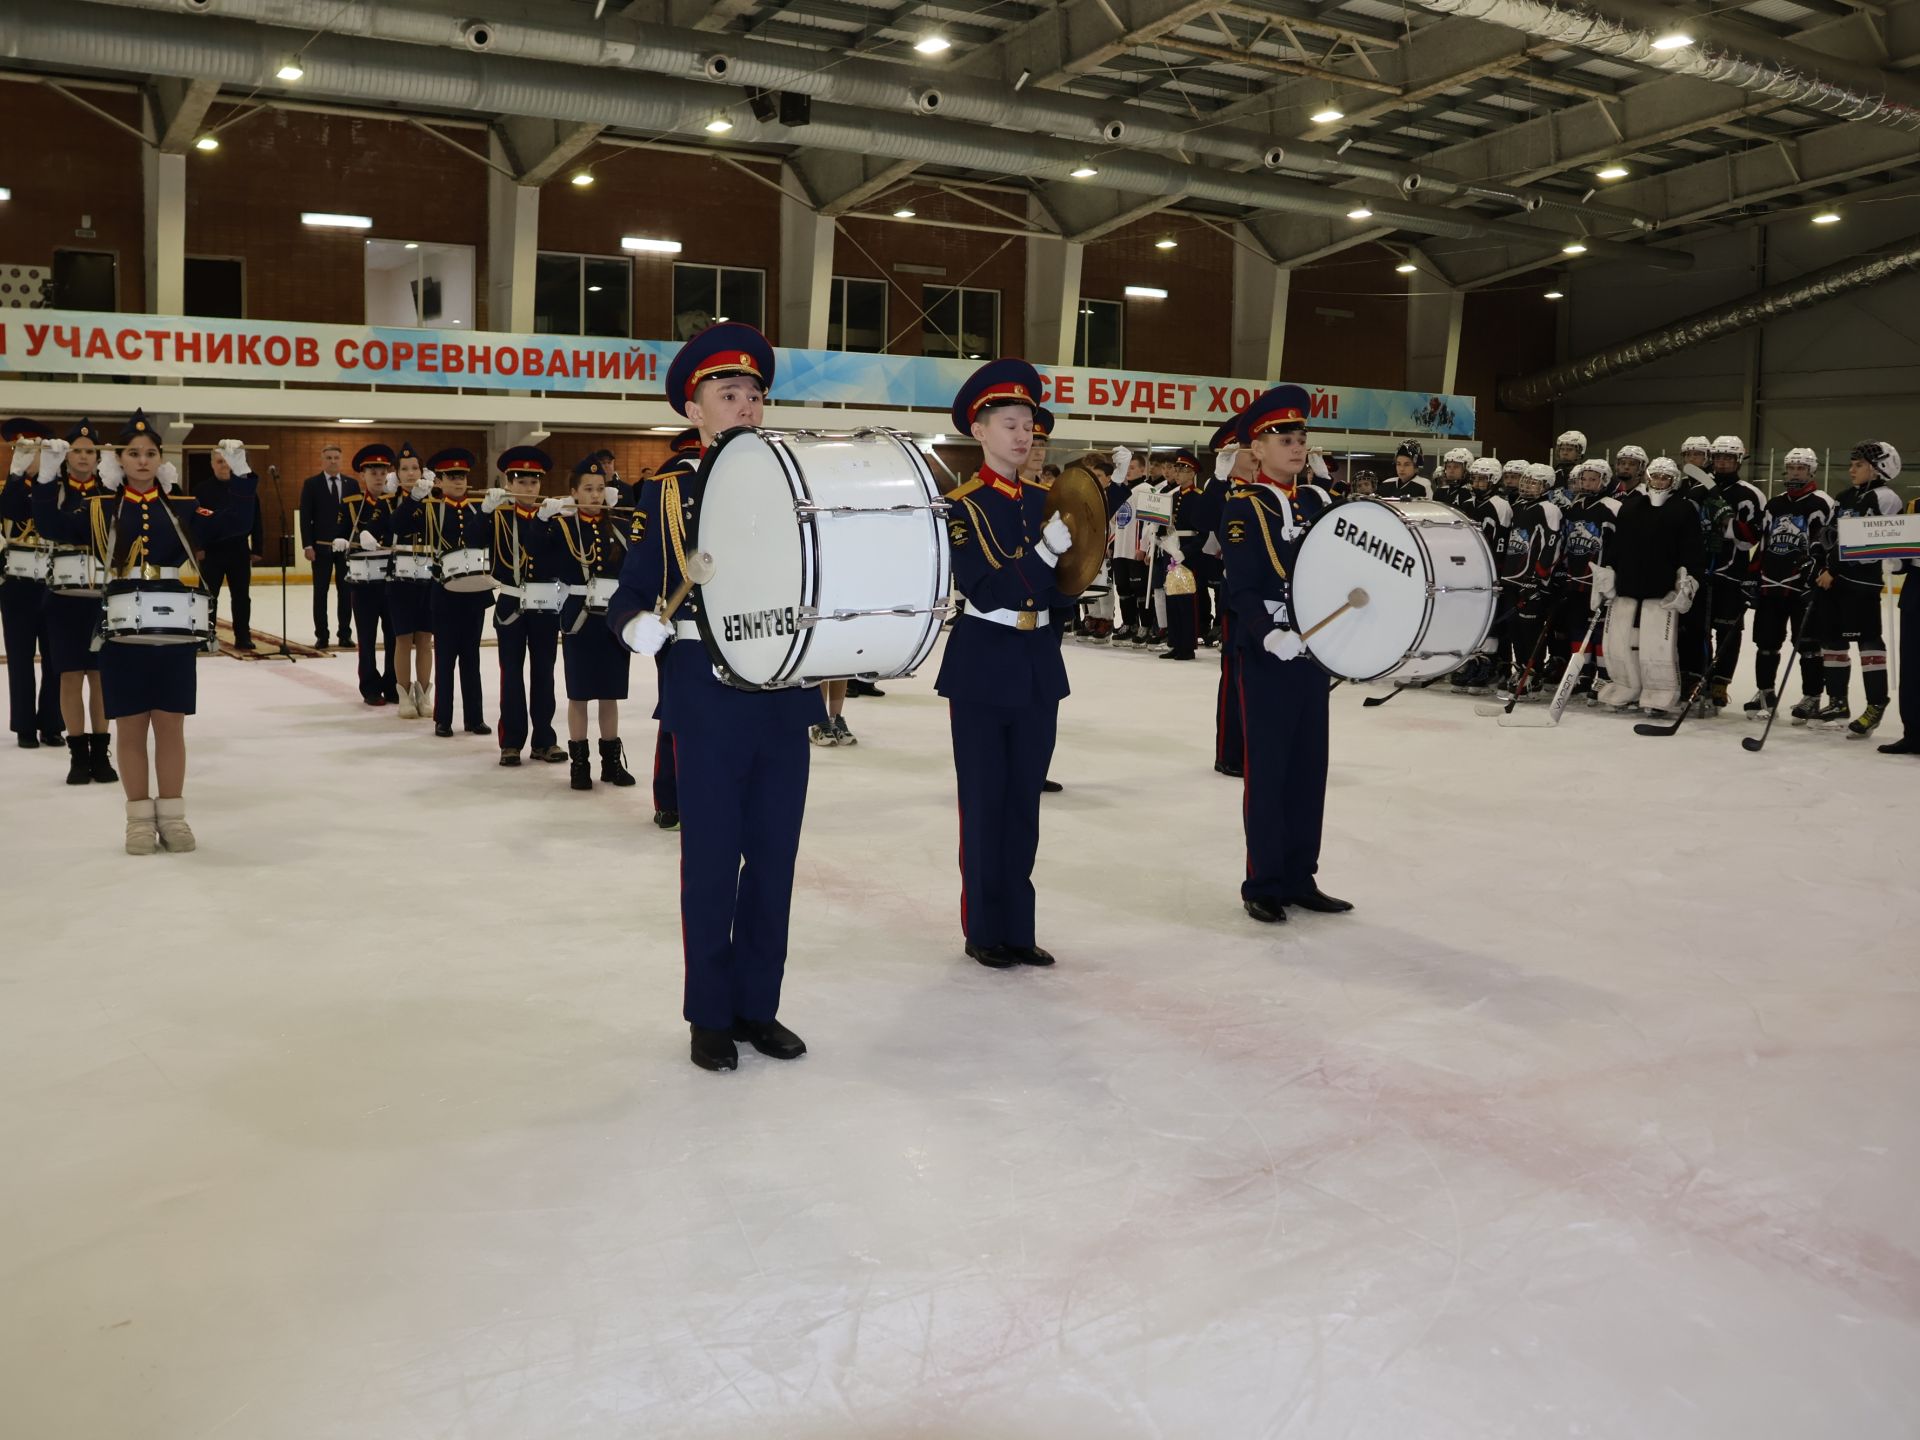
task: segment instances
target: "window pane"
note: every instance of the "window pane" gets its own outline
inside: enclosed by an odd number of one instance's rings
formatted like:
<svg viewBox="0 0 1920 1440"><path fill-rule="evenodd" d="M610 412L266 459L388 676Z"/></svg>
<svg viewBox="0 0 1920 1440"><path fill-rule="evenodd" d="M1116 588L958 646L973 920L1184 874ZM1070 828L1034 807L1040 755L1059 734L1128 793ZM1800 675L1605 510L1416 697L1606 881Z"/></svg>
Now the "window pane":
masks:
<svg viewBox="0 0 1920 1440"><path fill-rule="evenodd" d="M764 329L764 277L759 270L721 269L719 292L720 313L730 321L744 323Z"/></svg>
<svg viewBox="0 0 1920 1440"><path fill-rule="evenodd" d="M987 360L998 357L998 292L969 290L963 292L964 355L971 359Z"/></svg>
<svg viewBox="0 0 1920 1440"><path fill-rule="evenodd" d="M244 314L243 266L240 260L193 257L186 257L184 264L184 309L188 315L230 318L241 318Z"/></svg>
<svg viewBox="0 0 1920 1440"><path fill-rule="evenodd" d="M588 258L582 262L584 285L582 334L596 336L627 337L631 330L631 264L625 259Z"/></svg>
<svg viewBox="0 0 1920 1440"><path fill-rule="evenodd" d="M1082 325L1083 345L1076 348L1086 357L1077 363L1099 367L1116 368L1124 365L1124 305L1119 302L1090 300L1082 303Z"/></svg>
<svg viewBox="0 0 1920 1440"><path fill-rule="evenodd" d="M926 286L923 290L923 354L943 358L955 358L965 353L960 346L961 315L960 292L954 288Z"/></svg>
<svg viewBox="0 0 1920 1440"><path fill-rule="evenodd" d="M579 334L579 288L580 260L575 256L541 254L537 257L534 296L534 326L536 333Z"/></svg>
<svg viewBox="0 0 1920 1440"><path fill-rule="evenodd" d="M712 324L717 311L717 275L714 267L685 264L676 264L674 268L674 338L682 340L690 339Z"/></svg>
<svg viewBox="0 0 1920 1440"><path fill-rule="evenodd" d="M846 336L841 348L851 351L878 353L884 350L886 341L886 310L887 288L885 281L849 280L846 284Z"/></svg>

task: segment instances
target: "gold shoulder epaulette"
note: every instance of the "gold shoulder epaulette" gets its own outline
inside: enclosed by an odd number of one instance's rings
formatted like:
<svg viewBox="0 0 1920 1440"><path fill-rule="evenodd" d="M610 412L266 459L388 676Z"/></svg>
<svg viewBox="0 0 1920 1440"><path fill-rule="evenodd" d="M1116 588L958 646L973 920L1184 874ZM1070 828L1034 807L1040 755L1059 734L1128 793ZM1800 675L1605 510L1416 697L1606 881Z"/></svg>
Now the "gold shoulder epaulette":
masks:
<svg viewBox="0 0 1920 1440"><path fill-rule="evenodd" d="M982 488L985 483L977 476L960 484L946 494L945 498L950 501L961 499Z"/></svg>

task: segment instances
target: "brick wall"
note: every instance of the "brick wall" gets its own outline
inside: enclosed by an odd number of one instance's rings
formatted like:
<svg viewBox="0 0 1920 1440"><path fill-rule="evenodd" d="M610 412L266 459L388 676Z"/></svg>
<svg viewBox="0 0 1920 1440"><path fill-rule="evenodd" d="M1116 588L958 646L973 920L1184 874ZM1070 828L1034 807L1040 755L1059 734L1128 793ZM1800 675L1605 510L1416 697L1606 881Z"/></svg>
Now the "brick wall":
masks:
<svg viewBox="0 0 1920 1440"><path fill-rule="evenodd" d="M888 308L889 354L918 355L923 350L922 287L963 286L1000 292L1000 354L1019 355L1025 347L1026 241L1020 236L849 217L842 220L835 244L833 274L886 280L889 284ZM918 218L984 224L1012 224L982 207L936 190L931 182L909 180L862 208L881 213L907 204ZM1019 198L994 192L984 195L990 202L1018 212ZM940 268L942 275L901 273L900 264Z"/></svg>
<svg viewBox="0 0 1920 1440"><path fill-rule="evenodd" d="M1529 373L1555 362L1557 312L1555 304L1541 298L1548 285L1537 277L1522 277L1509 289L1476 290L1466 294L1456 390L1477 397L1477 431L1488 453L1545 460L1554 434L1552 408L1515 412L1498 410L1498 381Z"/></svg>
<svg viewBox="0 0 1920 1440"><path fill-rule="evenodd" d="M1388 389L1406 389L1407 304L1405 298L1407 278L1394 273L1400 257L1373 244L1350 249L1294 272L1289 290L1283 369L1288 378L1310 383Z"/></svg>
<svg viewBox="0 0 1920 1440"><path fill-rule="evenodd" d="M1088 243L1082 259L1082 297L1125 302L1124 362L1129 368L1172 373L1227 375L1230 371L1233 240L1196 219L1177 215L1150 216ZM1157 287L1169 291L1166 300L1127 299L1123 291L1128 284ZM1178 248L1163 251L1154 247L1161 238L1174 238Z"/></svg>
<svg viewBox="0 0 1920 1440"><path fill-rule="evenodd" d="M141 144L132 136L42 86L0 82L0 134L37 140L12 146L5 181L13 198L0 207L0 263L51 267L57 248L107 252L118 256L119 310L136 312L145 309L145 237ZM135 96L89 89L79 91L88 101L131 125L139 125L142 110ZM76 235L88 215L94 235Z"/></svg>

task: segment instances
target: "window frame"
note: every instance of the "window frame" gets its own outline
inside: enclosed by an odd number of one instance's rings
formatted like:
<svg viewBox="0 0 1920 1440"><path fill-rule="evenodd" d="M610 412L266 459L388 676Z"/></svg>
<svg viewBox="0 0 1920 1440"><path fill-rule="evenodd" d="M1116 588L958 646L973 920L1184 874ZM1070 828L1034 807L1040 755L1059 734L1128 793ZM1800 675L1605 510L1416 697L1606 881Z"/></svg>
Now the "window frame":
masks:
<svg viewBox="0 0 1920 1440"><path fill-rule="evenodd" d="M669 313L676 322L680 311L675 298L681 269L710 270L714 275L713 304L710 313L719 324L723 313L721 303L724 275L729 272L757 276L759 284L759 315L744 321L765 332L767 304L767 269L760 267L722 264L717 262L690 261L674 259L669 277ZM727 321L743 321L743 317L726 314Z"/></svg>
<svg viewBox="0 0 1920 1440"><path fill-rule="evenodd" d="M1124 369L1126 362L1126 329L1127 307L1126 302L1082 296L1076 308L1075 366L1099 369ZM1095 360L1090 353L1090 332L1094 305L1109 308L1118 319L1118 355L1112 360Z"/></svg>
<svg viewBox="0 0 1920 1440"><path fill-rule="evenodd" d="M1002 291L996 288L973 287L964 285L944 285L922 284L921 315L922 355L932 354L926 348L925 337L929 333L928 323L934 303L932 292L947 292L958 297L958 323L961 333L956 338L956 354L950 355L942 354L933 358L973 358L958 348L958 342L964 339L966 299L969 295L991 296L993 301L993 329L986 353L978 357L984 361L1000 356L1003 321Z"/></svg>
<svg viewBox="0 0 1920 1440"><path fill-rule="evenodd" d="M538 332L536 315L536 333L568 334L578 338L633 338L635 293L633 258L626 254L612 255L595 252L576 252L541 248L536 251L536 276L539 261L543 259L567 259L575 262L576 294L576 324L581 327L568 332ZM624 308L625 329L617 336L588 336L583 327L586 306L585 263L589 261L623 264L627 277L627 302Z"/></svg>
<svg viewBox="0 0 1920 1440"><path fill-rule="evenodd" d="M888 280L867 276L834 275L829 278L831 288L828 317L828 349L844 353L887 353L887 344L890 337L890 297L893 286ZM845 342L847 329L848 299L848 287L853 284L878 287L880 294L880 347L875 350L849 350ZM837 346L832 343L832 304L834 297L839 299L841 318L841 343Z"/></svg>

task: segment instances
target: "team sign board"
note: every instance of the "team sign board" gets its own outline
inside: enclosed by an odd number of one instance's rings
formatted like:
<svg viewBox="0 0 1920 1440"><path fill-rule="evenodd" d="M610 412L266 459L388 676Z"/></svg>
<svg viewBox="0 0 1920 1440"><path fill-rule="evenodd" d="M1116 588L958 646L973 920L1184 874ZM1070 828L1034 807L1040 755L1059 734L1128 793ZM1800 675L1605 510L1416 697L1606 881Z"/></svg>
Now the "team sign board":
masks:
<svg viewBox="0 0 1920 1440"><path fill-rule="evenodd" d="M1920 514L1903 514L1892 516L1842 516L1838 522L1838 540L1842 559L1847 561L1896 560L1920 559Z"/></svg>
<svg viewBox="0 0 1920 1440"><path fill-rule="evenodd" d="M43 310L0 314L0 374L74 374L191 381L204 379L552 392L608 397L657 394L679 342ZM976 361L781 348L774 399L789 404L840 404L876 408L946 409ZM1047 404L1060 416L1158 418L1217 427L1274 382L1082 367L1041 367ZM1313 423L1323 429L1468 438L1474 431L1474 404L1470 397L1311 385Z"/></svg>

